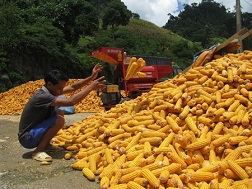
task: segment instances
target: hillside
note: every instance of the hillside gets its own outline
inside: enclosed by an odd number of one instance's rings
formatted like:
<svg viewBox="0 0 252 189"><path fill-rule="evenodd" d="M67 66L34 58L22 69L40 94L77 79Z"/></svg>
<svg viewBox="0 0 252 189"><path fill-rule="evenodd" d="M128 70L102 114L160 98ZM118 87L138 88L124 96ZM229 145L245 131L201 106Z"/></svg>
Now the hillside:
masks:
<svg viewBox="0 0 252 189"><path fill-rule="evenodd" d="M128 54L135 55L150 56L167 57L171 58L174 62L184 68L191 64L192 62L193 55L201 49L200 45L196 43L193 43L175 34L168 30L159 27L152 23L140 19L132 18L127 26L119 26L115 31L110 28L105 30L101 28L91 36L87 35L80 38L77 45L71 45L64 42L60 35L53 34L54 36L46 31L41 30L40 25L37 31L27 32L19 39L15 39L16 46L11 46L6 55L6 56L10 56L4 59L3 65L0 70L0 91L3 92L9 89L24 83L41 79L46 72L52 69L60 69L66 73L71 78L82 78L89 75L94 64L101 61L92 58L88 55L91 51L102 46L120 47L125 49ZM110 82L114 79L111 77L113 69L104 62L104 70L102 74L106 76L107 80Z"/></svg>

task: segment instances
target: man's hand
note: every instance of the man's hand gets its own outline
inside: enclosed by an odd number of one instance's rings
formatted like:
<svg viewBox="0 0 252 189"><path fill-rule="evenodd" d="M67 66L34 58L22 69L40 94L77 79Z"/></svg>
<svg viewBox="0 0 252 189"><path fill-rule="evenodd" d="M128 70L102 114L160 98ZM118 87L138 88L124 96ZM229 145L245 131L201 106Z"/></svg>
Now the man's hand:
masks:
<svg viewBox="0 0 252 189"><path fill-rule="evenodd" d="M91 82L90 87L91 85L92 90L100 89L100 88L104 87L106 80L103 79L106 77L103 76L101 77L100 77L97 79Z"/></svg>
<svg viewBox="0 0 252 189"><path fill-rule="evenodd" d="M92 78L95 79L96 79L99 73L100 72L101 72L103 68L102 65L100 65L99 63L95 65L92 71Z"/></svg>

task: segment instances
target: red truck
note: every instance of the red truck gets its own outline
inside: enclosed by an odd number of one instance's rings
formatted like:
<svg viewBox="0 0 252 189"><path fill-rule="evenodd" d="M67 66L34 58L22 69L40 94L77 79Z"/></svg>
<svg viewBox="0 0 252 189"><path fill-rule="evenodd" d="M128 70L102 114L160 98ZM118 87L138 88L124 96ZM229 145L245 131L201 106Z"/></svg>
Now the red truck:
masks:
<svg viewBox="0 0 252 189"><path fill-rule="evenodd" d="M135 55L127 55L123 48L105 47L101 47L91 52L90 51L90 56L105 62L115 65L115 72L116 82L115 84L107 85L107 89L103 90L101 96L102 101L104 106L108 108L112 105L118 104L122 100L122 96L120 94L119 90L124 90L126 94L127 99L131 98L135 98L145 92L150 91L154 84L158 83L161 79L173 73L172 60L168 58L162 57L151 57ZM146 78L141 78L137 76L132 76L129 80L125 80L126 73L130 60L133 56L137 58L141 57L145 60L146 66L140 71L146 73Z"/></svg>

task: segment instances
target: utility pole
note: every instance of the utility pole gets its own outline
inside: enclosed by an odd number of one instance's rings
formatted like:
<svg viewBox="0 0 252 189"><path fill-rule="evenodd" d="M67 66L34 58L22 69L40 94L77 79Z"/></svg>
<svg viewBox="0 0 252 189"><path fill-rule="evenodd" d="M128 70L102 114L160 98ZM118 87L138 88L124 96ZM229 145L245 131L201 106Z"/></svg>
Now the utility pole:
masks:
<svg viewBox="0 0 252 189"><path fill-rule="evenodd" d="M238 32L242 29L241 18L241 11L240 0L236 0L236 22L237 32ZM241 51L241 52L243 51L243 47L242 40L241 41L238 37L238 41L240 45L240 49L237 51Z"/></svg>

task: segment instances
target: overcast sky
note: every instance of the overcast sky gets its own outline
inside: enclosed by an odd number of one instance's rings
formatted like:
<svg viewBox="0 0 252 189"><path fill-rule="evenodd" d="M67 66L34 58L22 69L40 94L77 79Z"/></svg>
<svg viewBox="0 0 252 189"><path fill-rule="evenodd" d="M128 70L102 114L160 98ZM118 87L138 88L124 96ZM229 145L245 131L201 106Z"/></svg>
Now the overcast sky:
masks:
<svg viewBox="0 0 252 189"><path fill-rule="evenodd" d="M165 25L167 23L168 19L169 18L167 14L170 13L175 16L177 16L179 12L183 7L183 4L187 4L191 5L193 3L199 3L202 1L200 0L137 0L139 1L133 0L120 0L126 5L128 9L135 13L139 14L141 19L149 21L161 27ZM223 4L224 6L232 12L235 10L235 6L236 0L215 0L215 2ZM240 10L243 12L247 12L252 13L252 0L240 0L242 9Z"/></svg>

